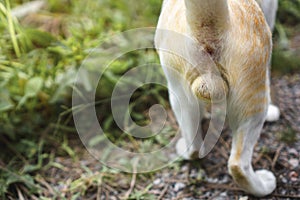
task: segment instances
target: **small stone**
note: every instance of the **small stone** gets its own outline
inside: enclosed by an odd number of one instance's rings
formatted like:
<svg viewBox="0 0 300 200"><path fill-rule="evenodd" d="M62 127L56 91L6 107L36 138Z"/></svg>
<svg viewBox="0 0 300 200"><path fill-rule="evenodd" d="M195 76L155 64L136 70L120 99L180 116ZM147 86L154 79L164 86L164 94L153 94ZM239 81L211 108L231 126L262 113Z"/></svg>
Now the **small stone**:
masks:
<svg viewBox="0 0 300 200"><path fill-rule="evenodd" d="M218 183L220 181L216 178L207 178L207 182L212 183Z"/></svg>
<svg viewBox="0 0 300 200"><path fill-rule="evenodd" d="M176 183L174 186L174 191L177 192L185 188L186 185L183 183Z"/></svg>
<svg viewBox="0 0 300 200"><path fill-rule="evenodd" d="M157 178L159 179L154 180L153 184L156 185L158 185L162 182L161 179Z"/></svg>
<svg viewBox="0 0 300 200"><path fill-rule="evenodd" d="M224 192L220 194L220 197L227 197L228 196L227 192Z"/></svg>
<svg viewBox="0 0 300 200"><path fill-rule="evenodd" d="M289 173L290 180L293 182L297 182L299 178L299 174L297 172L293 171Z"/></svg>
<svg viewBox="0 0 300 200"><path fill-rule="evenodd" d="M248 200L250 198L247 196L243 196L245 197L240 197L239 200Z"/></svg>
<svg viewBox="0 0 300 200"><path fill-rule="evenodd" d="M198 174L198 172L194 169L192 169L189 176L191 177L189 178L196 178Z"/></svg>
<svg viewBox="0 0 300 200"><path fill-rule="evenodd" d="M298 167L299 165L299 160L297 159L291 159L288 161L290 165L294 168Z"/></svg>
<svg viewBox="0 0 300 200"><path fill-rule="evenodd" d="M288 150L289 154L297 156L299 155L298 151L294 148L292 148Z"/></svg>
<svg viewBox="0 0 300 200"><path fill-rule="evenodd" d="M185 165L185 167L184 165L181 169L181 171L188 171L189 169L189 167Z"/></svg>
<svg viewBox="0 0 300 200"><path fill-rule="evenodd" d="M282 183L288 183L288 180L286 178L282 177L281 179Z"/></svg>
<svg viewBox="0 0 300 200"><path fill-rule="evenodd" d="M298 182L299 181L298 178L292 177L291 180L293 182Z"/></svg>
<svg viewBox="0 0 300 200"><path fill-rule="evenodd" d="M219 183L224 184L229 182L230 180L229 176L225 175L219 182Z"/></svg>
<svg viewBox="0 0 300 200"><path fill-rule="evenodd" d="M282 194L280 195L286 195L287 193L287 191L286 190L282 190L280 193Z"/></svg>

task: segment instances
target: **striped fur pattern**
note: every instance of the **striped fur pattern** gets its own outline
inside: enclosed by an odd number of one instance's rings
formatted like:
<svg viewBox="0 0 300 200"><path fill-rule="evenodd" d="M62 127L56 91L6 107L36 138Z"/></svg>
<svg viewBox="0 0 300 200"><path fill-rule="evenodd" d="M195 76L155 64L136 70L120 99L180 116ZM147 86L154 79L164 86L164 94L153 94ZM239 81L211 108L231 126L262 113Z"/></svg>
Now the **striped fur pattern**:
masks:
<svg viewBox="0 0 300 200"><path fill-rule="evenodd" d="M226 98L228 111L227 116L229 124L233 132L233 140L230 158L228 163L229 171L236 183L245 191L257 196L264 196L269 194L276 188L276 181L272 172L265 170L254 171L251 165L252 153L255 144L258 139L266 117L272 120L278 119L279 111L277 107L270 105L269 84L269 64L272 47L272 38L270 29L259 5L255 0L165 0L162 9L157 28L169 30L182 34L194 40L199 47L209 55L219 69L221 76L216 75L211 68L204 63L195 67L182 57L159 50L163 43L171 45L178 41L166 32L157 32L155 39L155 44L158 50L161 62L168 81L170 98L170 102L182 132L183 137L178 142L176 148L178 153L188 160L198 154L202 141L201 123L195 119L200 115L200 121L204 115L204 103L224 97ZM182 47L190 57L202 57L200 53L187 45ZM276 12L276 6L273 10L265 12ZM190 99L196 99L197 103L193 103ZM175 99L179 97L180 102Z"/></svg>

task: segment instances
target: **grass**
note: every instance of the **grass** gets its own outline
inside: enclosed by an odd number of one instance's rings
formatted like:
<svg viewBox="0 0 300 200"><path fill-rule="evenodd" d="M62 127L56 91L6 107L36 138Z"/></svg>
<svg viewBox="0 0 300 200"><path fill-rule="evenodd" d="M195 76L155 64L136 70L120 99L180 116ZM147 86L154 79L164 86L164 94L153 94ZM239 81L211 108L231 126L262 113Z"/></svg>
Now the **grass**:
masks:
<svg viewBox="0 0 300 200"><path fill-rule="evenodd" d="M64 171L65 167L56 159L61 158L77 164L82 152L83 146L76 143L77 133L72 123L71 110L71 95L74 79L74 74L91 50L113 34L134 28L155 26L161 5L161 0L136 1L132 0L120 0L116 1L106 0L97 1L65 0L49 0L47 5L40 12L18 19L10 14L12 9L29 1L21 0L0 0L0 94L1 98L0 107L0 144L5 147L0 156L0 193L1 199L12 198L49 199L52 194L52 199L75 199L80 196L84 196L92 188L98 188L104 180L113 183L116 177L125 176L127 180L131 175L119 173L111 169L100 167L96 173L83 165L76 166L83 174L79 177L65 178L66 182L57 185L65 187L65 193L61 193L61 188L56 188L48 184L45 177L49 178L48 170L53 168ZM110 96L116 80L129 69L146 61L158 63L158 58L153 51L132 52L124 59L117 59L106 72L97 93L97 112L102 114L100 121L108 137L118 145L126 145L130 140L134 146L127 147L134 149L148 143L154 144L158 146L166 144L173 133L174 127L168 127L169 135L154 137L147 141L134 141L128 134L123 134L117 129L107 108L110 104L107 100ZM275 34L275 46L273 60L273 66L276 72L293 72L299 69L299 52L292 48L293 44L292 38L300 33L299 20L300 0L291 1L281 0ZM145 112L151 105L158 103L168 106L166 89L156 85L147 85L135 92L131 105L133 118L140 124L146 124L149 120ZM133 188L131 192L125 194L125 198L138 199L149 199L153 198L147 191L151 184L142 189ZM147 174L136 177L142 179L153 178L153 174ZM155 77L157 72L145 72ZM140 104L147 101L147 105ZM79 148L74 148L77 144Z"/></svg>
<svg viewBox="0 0 300 200"><path fill-rule="evenodd" d="M295 71L299 70L299 61L300 56L299 49L299 43L292 39L299 34L300 27L299 23L300 17L299 13L300 7L300 1L296 0L293 1L279 0L279 9L277 15L277 21L274 34L274 38L275 40L273 53L272 64L273 71L281 73L292 73Z"/></svg>

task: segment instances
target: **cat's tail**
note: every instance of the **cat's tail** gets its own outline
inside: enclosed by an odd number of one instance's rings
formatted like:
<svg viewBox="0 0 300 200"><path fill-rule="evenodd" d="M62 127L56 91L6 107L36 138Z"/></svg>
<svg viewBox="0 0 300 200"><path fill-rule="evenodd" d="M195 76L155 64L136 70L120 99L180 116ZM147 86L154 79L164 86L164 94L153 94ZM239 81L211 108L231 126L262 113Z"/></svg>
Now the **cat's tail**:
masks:
<svg viewBox="0 0 300 200"><path fill-rule="evenodd" d="M191 29L195 29L196 30L200 28L198 27L210 27L219 28L223 27L228 19L229 15L228 3L227 0L183 0L185 1L186 11L186 17Z"/></svg>
<svg viewBox="0 0 300 200"><path fill-rule="evenodd" d="M191 87L192 91L196 97L207 102L220 102L226 99L226 98L228 94L228 83L226 79L224 79L224 77L217 75L213 73L207 73L199 76L192 82Z"/></svg>
<svg viewBox="0 0 300 200"><path fill-rule="evenodd" d="M216 50L217 46L216 40L218 42L222 33L227 27L229 19L229 11L228 4L227 0L184 0L186 8L186 17L189 28L190 34L196 38L203 46L205 50L207 49L211 52L206 51L205 55L199 55L202 59L199 63L204 62L201 66L206 66L215 59L206 59L205 57L210 54L212 57ZM188 80L191 86L193 93L199 98L206 101L218 101L223 99L228 93L228 82L226 78L226 74L224 69L220 64L220 66L216 63L218 68L221 66L222 71L219 68L220 76L218 73L214 73L212 69L204 70L208 73L202 73L197 78L193 77L193 80ZM205 60L209 61L206 64Z"/></svg>

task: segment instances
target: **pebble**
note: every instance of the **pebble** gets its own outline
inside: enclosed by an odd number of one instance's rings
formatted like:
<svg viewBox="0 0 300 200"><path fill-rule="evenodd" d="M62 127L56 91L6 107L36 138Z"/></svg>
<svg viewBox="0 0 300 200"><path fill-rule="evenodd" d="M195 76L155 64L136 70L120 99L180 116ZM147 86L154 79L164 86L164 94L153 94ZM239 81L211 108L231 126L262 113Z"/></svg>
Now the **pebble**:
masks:
<svg viewBox="0 0 300 200"><path fill-rule="evenodd" d="M297 156L299 155L299 152L294 148L292 148L288 150L289 154L291 154Z"/></svg>
<svg viewBox="0 0 300 200"><path fill-rule="evenodd" d="M227 192L222 192L219 196L214 198L214 200L227 200L228 198L227 199L228 195Z"/></svg>
<svg viewBox="0 0 300 200"><path fill-rule="evenodd" d="M229 199L225 196L222 196L220 195L219 197L215 197L214 200L226 200Z"/></svg>
<svg viewBox="0 0 300 200"><path fill-rule="evenodd" d="M189 169L190 168L186 165L187 166L183 166L181 169L181 171L188 171Z"/></svg>
<svg viewBox="0 0 300 200"><path fill-rule="evenodd" d="M207 178L207 182L212 183L218 183L220 181L216 178Z"/></svg>
<svg viewBox="0 0 300 200"><path fill-rule="evenodd" d="M227 197L228 196L227 192L222 192L220 195L220 197Z"/></svg>
<svg viewBox="0 0 300 200"><path fill-rule="evenodd" d="M288 183L288 180L282 175L280 175L280 179L282 182L283 183Z"/></svg>
<svg viewBox="0 0 300 200"><path fill-rule="evenodd" d="M177 192L185 188L187 186L183 183L176 183L174 186L174 191Z"/></svg>
<svg viewBox="0 0 300 200"><path fill-rule="evenodd" d="M110 200L117 200L117 197L113 196L110 196Z"/></svg>
<svg viewBox="0 0 300 200"><path fill-rule="evenodd" d="M155 185L159 185L162 181L162 180L158 178L159 179L154 180L153 184Z"/></svg>
<svg viewBox="0 0 300 200"><path fill-rule="evenodd" d="M298 167L299 165L299 160L297 159L291 159L288 161L290 165L294 168Z"/></svg>
<svg viewBox="0 0 300 200"><path fill-rule="evenodd" d="M222 184L228 183L230 180L229 176L227 175L225 175L220 181L219 179L219 183Z"/></svg>
<svg viewBox="0 0 300 200"><path fill-rule="evenodd" d="M299 177L299 174L297 172L293 171L292 170L289 174L290 180L293 182L297 182Z"/></svg>
<svg viewBox="0 0 300 200"><path fill-rule="evenodd" d="M181 200L194 200L196 199L191 197L189 198L186 197Z"/></svg>
<svg viewBox="0 0 300 200"><path fill-rule="evenodd" d="M198 172L194 169L192 169L190 173L190 178L197 178L198 174Z"/></svg>

